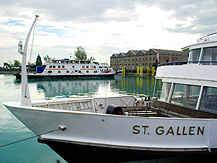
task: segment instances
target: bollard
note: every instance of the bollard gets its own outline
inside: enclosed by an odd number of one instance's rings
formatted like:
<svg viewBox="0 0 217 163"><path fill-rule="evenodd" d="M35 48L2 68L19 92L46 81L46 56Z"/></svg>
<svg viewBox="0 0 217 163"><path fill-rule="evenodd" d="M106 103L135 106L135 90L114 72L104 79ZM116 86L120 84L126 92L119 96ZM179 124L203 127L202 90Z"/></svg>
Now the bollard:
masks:
<svg viewBox="0 0 217 163"><path fill-rule="evenodd" d="M152 76L156 75L155 74L155 67L152 67Z"/></svg>
<svg viewBox="0 0 217 163"><path fill-rule="evenodd" d="M137 75L139 75L139 67L137 67Z"/></svg>
<svg viewBox="0 0 217 163"><path fill-rule="evenodd" d="M150 67L147 67L147 74L150 75Z"/></svg>
<svg viewBox="0 0 217 163"><path fill-rule="evenodd" d="M144 67L140 66L140 76L144 75L143 74L143 68Z"/></svg>
<svg viewBox="0 0 217 163"><path fill-rule="evenodd" d="M122 77L125 77L125 66L122 66Z"/></svg>

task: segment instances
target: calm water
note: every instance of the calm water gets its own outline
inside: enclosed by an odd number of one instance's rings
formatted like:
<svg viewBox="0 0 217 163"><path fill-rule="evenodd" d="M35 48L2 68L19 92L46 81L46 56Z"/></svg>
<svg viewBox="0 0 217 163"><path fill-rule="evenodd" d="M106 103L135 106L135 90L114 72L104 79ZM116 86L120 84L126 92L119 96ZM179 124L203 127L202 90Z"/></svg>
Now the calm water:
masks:
<svg viewBox="0 0 217 163"><path fill-rule="evenodd" d="M152 96L154 87L154 77L145 77L127 76L126 78L122 78L119 74L114 79L104 80L84 80L79 79L57 80L33 80L29 82L30 93L32 100L39 100L70 97L70 98L79 97L96 97L115 96L120 94L137 95L137 96L150 95ZM16 101L20 101L20 95L21 89L20 82L16 80L14 76L10 75L0 75L0 86L1 90L0 95L0 146L5 144L29 137L34 136L34 134L28 129L11 114L2 104L2 102ZM37 142L37 137L29 140L16 144L2 148L0 148L0 162L9 162L7 163L16 162L29 162L46 163L65 162L63 159L50 149L47 145L41 144ZM159 83L159 87L161 87L161 83Z"/></svg>

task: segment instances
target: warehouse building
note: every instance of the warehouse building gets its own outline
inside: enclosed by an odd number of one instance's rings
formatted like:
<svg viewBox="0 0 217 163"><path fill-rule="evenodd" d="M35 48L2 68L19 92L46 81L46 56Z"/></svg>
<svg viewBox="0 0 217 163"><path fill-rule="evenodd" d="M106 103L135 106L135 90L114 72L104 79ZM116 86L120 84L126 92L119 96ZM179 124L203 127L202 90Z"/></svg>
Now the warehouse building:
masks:
<svg viewBox="0 0 217 163"><path fill-rule="evenodd" d="M145 70L148 67L152 67L156 65L156 62L158 62L158 64L169 62L176 62L187 61L188 54L187 52L170 50L156 49L150 49L148 50L130 50L126 53L114 53L110 58L110 66L116 70L119 70L123 67L121 66L125 66L127 71L128 70L135 71L137 68L138 67L142 66Z"/></svg>

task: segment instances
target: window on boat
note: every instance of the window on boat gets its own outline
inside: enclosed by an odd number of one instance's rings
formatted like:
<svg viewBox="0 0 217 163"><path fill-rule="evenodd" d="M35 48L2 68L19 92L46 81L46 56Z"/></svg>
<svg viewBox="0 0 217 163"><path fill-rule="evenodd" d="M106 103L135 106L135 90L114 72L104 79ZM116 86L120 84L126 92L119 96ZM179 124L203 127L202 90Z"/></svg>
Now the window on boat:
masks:
<svg viewBox="0 0 217 163"><path fill-rule="evenodd" d="M217 110L217 88L211 87L204 87L203 93L202 95L201 104L199 109L202 110L210 112L215 112L216 114Z"/></svg>
<svg viewBox="0 0 217 163"><path fill-rule="evenodd" d="M52 65L50 65L49 68L52 68Z"/></svg>
<svg viewBox="0 0 217 163"><path fill-rule="evenodd" d="M175 85L171 101L172 104L180 105L186 107L194 109L196 109L196 107L200 91L201 87L199 86L189 85L179 84L175 84Z"/></svg>
<svg viewBox="0 0 217 163"><path fill-rule="evenodd" d="M72 66L72 68L75 68L75 66Z"/></svg>
<svg viewBox="0 0 217 163"><path fill-rule="evenodd" d="M61 68L60 64L58 67L59 68Z"/></svg>
<svg viewBox="0 0 217 163"><path fill-rule="evenodd" d="M189 60L191 65L192 64L198 63L200 55L201 49L194 49L192 50L191 50L189 54L189 57L188 62Z"/></svg>
<svg viewBox="0 0 217 163"><path fill-rule="evenodd" d="M79 72L80 73L81 73L80 69Z"/></svg>
<svg viewBox="0 0 217 163"><path fill-rule="evenodd" d="M52 71L48 71L48 73L52 73Z"/></svg>
<svg viewBox="0 0 217 163"><path fill-rule="evenodd" d="M86 73L89 73L89 71L86 71Z"/></svg>
<svg viewBox="0 0 217 163"><path fill-rule="evenodd" d="M68 69L66 72L67 73L69 73Z"/></svg>
<svg viewBox="0 0 217 163"><path fill-rule="evenodd" d="M97 73L97 71L94 71L94 73Z"/></svg>
<svg viewBox="0 0 217 163"><path fill-rule="evenodd" d="M82 66L82 68L85 68L85 66Z"/></svg>
<svg viewBox="0 0 217 163"><path fill-rule="evenodd" d="M64 64L62 67L63 68L65 68Z"/></svg>
<svg viewBox="0 0 217 163"><path fill-rule="evenodd" d="M208 48L204 48L203 50L202 59L202 64L205 65L214 65L214 64L216 65L217 63L215 62L215 63L211 61L216 61L217 61L217 47L212 47Z"/></svg>
<svg viewBox="0 0 217 163"><path fill-rule="evenodd" d="M89 68L89 66L86 66L86 68Z"/></svg>
<svg viewBox="0 0 217 163"><path fill-rule="evenodd" d="M169 94L171 86L171 83L168 83L164 82L162 87L162 91L160 97L160 101L162 101L167 102L167 101Z"/></svg>
<svg viewBox="0 0 217 163"><path fill-rule="evenodd" d="M61 73L61 71L58 71L58 73Z"/></svg>
<svg viewBox="0 0 217 163"><path fill-rule="evenodd" d="M55 65L52 67L55 68Z"/></svg>

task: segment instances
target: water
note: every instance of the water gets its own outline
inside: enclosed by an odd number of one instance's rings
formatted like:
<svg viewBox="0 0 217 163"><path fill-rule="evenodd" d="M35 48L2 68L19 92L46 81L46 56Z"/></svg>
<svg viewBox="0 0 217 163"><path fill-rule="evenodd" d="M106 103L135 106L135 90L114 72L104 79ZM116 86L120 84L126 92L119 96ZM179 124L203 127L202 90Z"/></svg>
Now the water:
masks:
<svg viewBox="0 0 217 163"><path fill-rule="evenodd" d="M105 80L99 79L90 79L86 80L82 79L42 80L30 80L29 85L30 93L32 100L39 100L70 97L70 98L79 97L97 97L114 96L122 94L126 95L135 95L139 96L150 95L152 96L154 88L154 77L147 77L127 76L123 79L120 75L116 75L114 79L109 79ZM28 129L11 114L2 104L2 102L16 101L20 101L21 83L15 79L15 77L11 75L0 75L0 86L1 90L0 97L0 146L5 144L26 138L33 136L35 135ZM37 142L37 137L32 139L2 148L0 148L0 162L6 163L17 162L15 163L23 162L40 163L44 162L48 163L65 162L63 159L50 149L47 145L41 144ZM161 87L161 83L158 83L158 86Z"/></svg>

